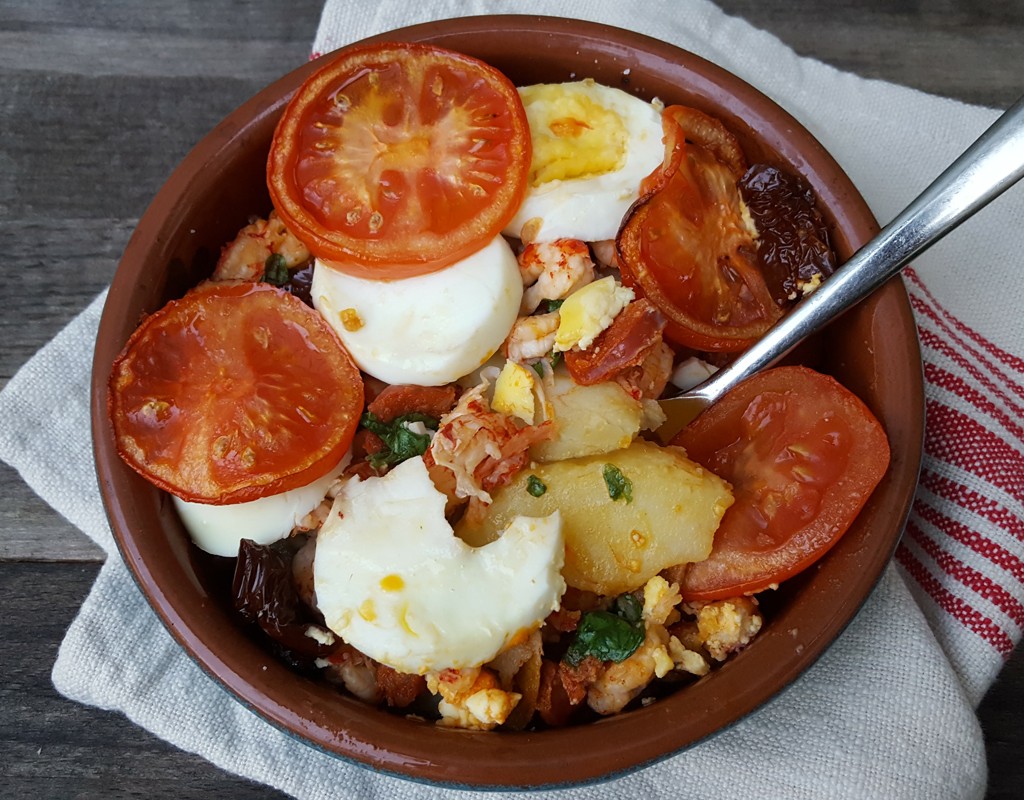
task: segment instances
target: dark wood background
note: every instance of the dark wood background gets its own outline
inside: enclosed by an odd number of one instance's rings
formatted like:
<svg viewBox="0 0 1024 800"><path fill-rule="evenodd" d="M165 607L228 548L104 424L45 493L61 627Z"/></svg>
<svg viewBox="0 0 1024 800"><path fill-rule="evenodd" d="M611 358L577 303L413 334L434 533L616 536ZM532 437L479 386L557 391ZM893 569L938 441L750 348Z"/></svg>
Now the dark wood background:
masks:
<svg viewBox="0 0 1024 800"><path fill-rule="evenodd" d="M176 163L220 119L263 86L306 60L319 18L321 0L151 4L121 0L81 3L70 0L0 0L0 363L0 386L107 284L136 221ZM174 749L114 714L80 706L57 696L48 677L59 642L98 572L102 551L31 493L12 469L0 463L0 671L0 796L46 798L279 798L281 793L223 773L199 758ZM778 35L799 53L817 57L840 68L972 102L1005 108L1024 92L1024 0L791 0L782 4L756 0L719 0L720 7ZM1024 740L1024 655L1018 650L981 706L991 773L989 799L1024 796L1024 763L1019 756Z"/></svg>

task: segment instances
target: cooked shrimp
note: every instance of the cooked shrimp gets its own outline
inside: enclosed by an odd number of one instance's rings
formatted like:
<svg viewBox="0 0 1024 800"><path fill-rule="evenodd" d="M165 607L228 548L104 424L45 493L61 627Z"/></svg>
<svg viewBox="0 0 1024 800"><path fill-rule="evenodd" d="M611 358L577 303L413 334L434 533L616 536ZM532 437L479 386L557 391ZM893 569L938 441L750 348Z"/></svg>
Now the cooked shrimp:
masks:
<svg viewBox="0 0 1024 800"><path fill-rule="evenodd" d="M539 256L539 251L540 245L536 244L527 244L517 258L521 279L524 287L529 287L536 283L544 269L545 264Z"/></svg>
<svg viewBox="0 0 1024 800"><path fill-rule="evenodd" d="M551 313L519 317L513 326L504 344L504 348L507 358L518 363L528 363L544 357L550 354L554 345L560 316L556 311Z"/></svg>
<svg viewBox="0 0 1024 800"><path fill-rule="evenodd" d="M604 240L590 243L595 258L598 264L603 267L607 267L619 269L619 264L614 239Z"/></svg>
<svg viewBox="0 0 1024 800"><path fill-rule="evenodd" d="M291 234L277 217L276 212L272 212L267 220L258 219L240 230L235 239L224 247L212 276L212 280L239 280L258 281L264 274L268 258L275 254L282 256L286 267L292 269L306 263L312 256L304 244Z"/></svg>
<svg viewBox="0 0 1024 800"><path fill-rule="evenodd" d="M465 392L450 413L442 417L438 430L432 441L429 452L434 464L450 469L455 474L455 492L458 497L470 497L486 504L491 502L489 491L506 483L529 462L528 448L534 443L550 436L550 424L519 427L514 418L492 410L485 395L488 385L484 383Z"/></svg>
<svg viewBox="0 0 1024 800"><path fill-rule="evenodd" d="M672 374L674 353L668 345L662 341L651 349L638 366L630 368L619 374L616 379L636 400L654 400L662 395Z"/></svg>
<svg viewBox="0 0 1024 800"><path fill-rule="evenodd" d="M638 650L623 661L609 665L590 687L587 693L587 703L597 714L608 715L618 713L644 689L656 677L664 676L675 667L667 648L669 636L663 625L648 625L644 641Z"/></svg>
<svg viewBox="0 0 1024 800"><path fill-rule="evenodd" d="M532 243L526 246L519 257L520 272L526 287L521 306L521 313L530 314L538 308L542 301L563 299L577 289L593 281L595 276L594 264L586 243L573 239L560 239L552 242Z"/></svg>

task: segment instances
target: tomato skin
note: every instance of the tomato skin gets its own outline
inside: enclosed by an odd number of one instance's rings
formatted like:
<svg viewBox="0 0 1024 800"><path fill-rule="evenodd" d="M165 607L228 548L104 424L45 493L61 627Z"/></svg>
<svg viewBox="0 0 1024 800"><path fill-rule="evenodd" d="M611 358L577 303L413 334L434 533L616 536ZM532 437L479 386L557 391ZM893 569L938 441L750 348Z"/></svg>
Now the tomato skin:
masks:
<svg viewBox="0 0 1024 800"><path fill-rule="evenodd" d="M456 384L449 384L441 386L388 385L367 404L367 412L373 413L381 422L389 423L399 416L417 412L439 419L451 410L457 400L458 388Z"/></svg>
<svg viewBox="0 0 1024 800"><path fill-rule="evenodd" d="M289 293L265 283L208 281L146 318L135 331L112 367L108 396L108 408L120 457L151 483L189 502L224 504L242 502L304 486L337 466L351 443L364 402L360 373L330 326L313 310Z"/></svg>
<svg viewBox="0 0 1024 800"><path fill-rule="evenodd" d="M671 441L684 448L690 457L732 484L736 501L723 517L708 560L688 565L680 592L686 600L709 601L762 591L805 569L827 552L845 533L887 470L890 453L887 438L879 422L859 399L832 378L799 365L772 369L753 376L706 410Z"/></svg>
<svg viewBox="0 0 1024 800"><path fill-rule="evenodd" d="M624 282L638 290L656 305L667 317L666 338L679 345L708 352L736 352L747 348L763 335L781 316L756 262L756 244L744 220L737 182L746 166L737 142L721 123L694 109L675 106L666 109L663 116L666 144L665 163L644 182L644 193L628 212L617 237L616 248Z"/></svg>
<svg viewBox="0 0 1024 800"><path fill-rule="evenodd" d="M503 74L479 60L432 45L409 43L382 43L345 49L305 82L290 101L276 129L268 161L268 186L273 204L287 226L320 258L338 270L361 277L392 280L436 271L471 254L497 236L516 211L525 192L532 151L526 114L516 88Z"/></svg>
<svg viewBox="0 0 1024 800"><path fill-rule="evenodd" d="M591 385L611 379L628 368L640 365L651 351L661 343L665 320L656 307L645 298L640 298L626 306L609 327L600 333L587 350L568 350L564 354L566 366L574 381L581 385Z"/></svg>

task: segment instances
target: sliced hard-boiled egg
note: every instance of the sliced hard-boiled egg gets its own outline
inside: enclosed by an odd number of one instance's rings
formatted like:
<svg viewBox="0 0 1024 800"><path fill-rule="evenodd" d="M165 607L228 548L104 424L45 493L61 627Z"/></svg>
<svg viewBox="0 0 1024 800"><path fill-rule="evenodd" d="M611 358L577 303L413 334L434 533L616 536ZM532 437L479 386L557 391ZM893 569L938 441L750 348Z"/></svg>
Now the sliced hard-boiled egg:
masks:
<svg viewBox="0 0 1024 800"><path fill-rule="evenodd" d="M482 249L449 267L426 275L391 281L365 279L347 275L318 261L315 265L311 291L314 306L336 331L359 368L370 375L391 384L444 385L481 366L499 349L516 317L522 297L522 284L516 259L508 243L499 235Z"/></svg>
<svg viewBox="0 0 1024 800"><path fill-rule="evenodd" d="M197 546L206 552L218 556L237 557L241 539L249 539L264 545L286 538L300 521L322 502L331 486L351 460L351 455L347 453L341 463L327 474L303 487L245 502L225 505L214 505L191 502L172 496L174 505L186 529Z"/></svg>
<svg viewBox="0 0 1024 800"><path fill-rule="evenodd" d="M534 374L531 370L518 363L508 360L496 379L491 407L495 410L510 416L517 417L529 426L533 424L535 411Z"/></svg>
<svg viewBox="0 0 1024 800"><path fill-rule="evenodd" d="M314 584L318 606L328 626L348 643L378 661L406 673L422 674L449 668L465 668L485 664L523 632L536 628L558 605L566 586L560 572L564 559L564 543L559 513L543 518L517 517L498 539L485 547L473 548L456 537L444 516L445 496L435 488L420 456L399 464L382 478L352 479L341 488L329 517L319 532L314 563Z"/></svg>
<svg viewBox="0 0 1024 800"><path fill-rule="evenodd" d="M604 86L589 80L558 84L540 84L519 88L530 127L533 152L527 192L519 210L505 229L506 234L532 241L548 241L565 237L592 242L615 238L625 212L638 197L640 182L663 162L661 105L646 102L619 89Z"/></svg>
<svg viewBox="0 0 1024 800"><path fill-rule="evenodd" d="M598 335L611 325L615 318L635 296L633 290L618 283L613 276L608 276L578 289L567 297L559 309L559 323L553 350L565 352L575 346L585 351Z"/></svg>

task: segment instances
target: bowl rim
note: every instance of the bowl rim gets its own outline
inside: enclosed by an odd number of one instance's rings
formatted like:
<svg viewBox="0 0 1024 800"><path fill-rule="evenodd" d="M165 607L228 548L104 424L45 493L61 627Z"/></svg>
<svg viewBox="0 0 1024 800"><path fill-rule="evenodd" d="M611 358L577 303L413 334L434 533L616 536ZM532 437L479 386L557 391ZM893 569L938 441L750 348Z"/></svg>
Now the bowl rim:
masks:
<svg viewBox="0 0 1024 800"><path fill-rule="evenodd" d="M835 609L818 634L802 642L802 649L783 664L772 663L766 672L779 683L771 693L734 685L728 701L746 709L724 725L690 722L682 739L672 699L583 726L538 732L498 733L449 732L434 726L392 730L409 721L375 710L372 720L345 698L327 710L296 710L294 700L252 684L252 671L219 653L216 645L189 627L169 587L163 586L132 531L133 504L122 496L124 478L106 415L106 396L110 365L124 343L117 335L125 320L118 313L139 277L140 257L167 233L181 226L189 210L175 201L198 174L214 165L256 122L278 114L299 84L323 62L313 61L283 76L242 104L202 139L176 167L139 221L114 276L100 322L91 380L93 447L101 494L119 552L137 585L166 628L194 662L239 701L274 726L331 755L399 777L466 789L524 789L559 788L612 779L642 768L691 747L734 724L773 699L813 665L853 619L881 576L898 542L916 487L923 443L924 396L920 354L909 299L899 277L892 280L864 303L882 304L911 339L903 356L917 372L908 376L908 404L915 409L905 436L902 472L890 468L887 511L890 529L875 552L865 556L869 581L860 576L847 605ZM447 47L446 41L496 31L572 37L594 44L614 42L623 52L641 50L687 71L698 68L710 88L725 81L739 105L765 107L792 128L789 143L779 152L802 172L828 166L836 180L819 199L823 206L842 202L855 219L863 239L877 231L877 222L844 171L803 125L750 84L701 57L653 37L599 23L532 15L483 15L423 23L376 35L351 44L387 41L429 41ZM438 758L436 739L456 734L460 745ZM572 765L549 755L552 751L588 754ZM743 118L752 127L766 122L757 112ZM303 701L314 702L316 692L304 692ZM341 724L329 715L340 713L346 718ZM154 216L159 209L170 209L171 213ZM629 737L613 735L628 730Z"/></svg>

